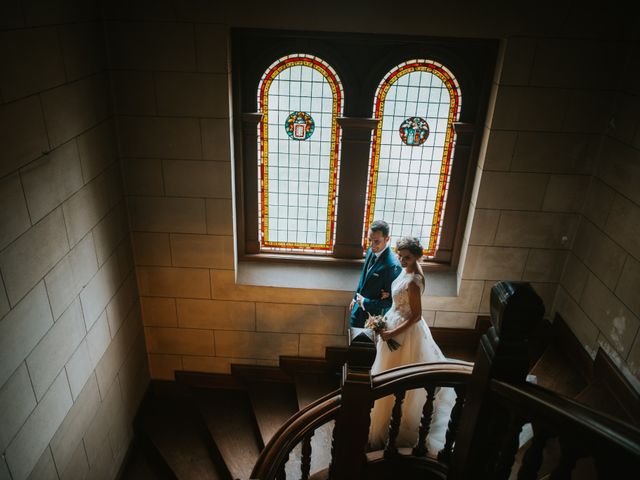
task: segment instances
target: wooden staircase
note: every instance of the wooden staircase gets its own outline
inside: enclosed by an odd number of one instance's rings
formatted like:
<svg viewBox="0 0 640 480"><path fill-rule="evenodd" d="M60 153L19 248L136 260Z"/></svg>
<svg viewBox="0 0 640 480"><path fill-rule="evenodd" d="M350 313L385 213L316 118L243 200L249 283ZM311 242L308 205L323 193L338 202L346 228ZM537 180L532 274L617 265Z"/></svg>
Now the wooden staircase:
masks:
<svg viewBox="0 0 640 480"><path fill-rule="evenodd" d="M202 424L197 417L198 413L193 408L189 397L183 393L166 385L156 384L148 393L144 401L144 405L136 421L135 429L143 448L149 455L160 478L199 478L205 480L217 480L225 477L218 470L213 460L214 445L207 441Z"/></svg>
<svg viewBox="0 0 640 480"><path fill-rule="evenodd" d="M136 439L120 479L225 479L248 479L261 451L277 431L291 416L317 399L337 389L340 381L340 363L336 362L282 357L279 367L233 365L231 375L224 375L178 372L175 382L153 381L142 404L134 424ZM539 385L636 425L640 424L640 419L636 418L638 402L632 391L620 389L621 379L611 372L606 356L599 356L595 363L581 353L582 349L560 318L549 333L553 338L537 355L531 372ZM329 466L334 421L317 429L311 440L311 474L324 470ZM301 478L302 446L298 445L291 453L285 469L287 478ZM444 352L448 357L473 358L473 351L457 349ZM546 453L550 464L556 456L552 442ZM518 464L528 444L526 443L515 458ZM335 350L327 353L327 358L341 357Z"/></svg>
<svg viewBox="0 0 640 480"><path fill-rule="evenodd" d="M593 361L581 346L578 340L560 316L556 316L554 323L547 335L549 339L547 346L530 371L531 375L535 376L537 385L570 398L597 411L604 413L640 428L640 396L624 377L606 353L600 348Z"/></svg>
<svg viewBox="0 0 640 480"><path fill-rule="evenodd" d="M305 371L304 365L300 372L287 372L280 368L235 365L231 376L179 372L176 382L152 381L134 423L136 439L120 478L128 480L148 479L213 480L249 479L253 467L261 451L282 424L300 409L339 387L339 373L337 368L325 365L324 371ZM331 437L331 429L325 426L317 432L312 441L312 448L315 453L312 468L321 469L328 466ZM286 468L289 478L299 478L301 453L293 451Z"/></svg>

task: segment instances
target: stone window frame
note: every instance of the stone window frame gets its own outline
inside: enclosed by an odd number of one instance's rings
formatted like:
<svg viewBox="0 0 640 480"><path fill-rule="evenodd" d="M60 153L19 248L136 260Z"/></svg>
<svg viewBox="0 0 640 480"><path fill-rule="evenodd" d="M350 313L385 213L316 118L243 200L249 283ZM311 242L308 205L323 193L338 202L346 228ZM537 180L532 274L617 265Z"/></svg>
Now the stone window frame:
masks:
<svg viewBox="0 0 640 480"><path fill-rule="evenodd" d="M372 118L376 90L382 80L393 67L409 59L422 58L440 62L453 72L458 82L464 99L459 120L455 123L456 141L448 196L439 249L435 257L422 263L427 271L455 272L458 265L480 149L481 140L498 50L498 40L454 39L376 34L329 33L237 28L231 30L231 64L236 232L238 262L268 262L316 265L357 265L362 263L364 255L362 243L371 136L379 120ZM339 121L342 131L339 177L363 188L339 189L334 252L328 255L261 252L258 238L257 147L258 124L262 115L258 111L256 92L264 71L276 60L292 53L303 53L318 56L334 68L342 82L344 90L344 112Z"/></svg>

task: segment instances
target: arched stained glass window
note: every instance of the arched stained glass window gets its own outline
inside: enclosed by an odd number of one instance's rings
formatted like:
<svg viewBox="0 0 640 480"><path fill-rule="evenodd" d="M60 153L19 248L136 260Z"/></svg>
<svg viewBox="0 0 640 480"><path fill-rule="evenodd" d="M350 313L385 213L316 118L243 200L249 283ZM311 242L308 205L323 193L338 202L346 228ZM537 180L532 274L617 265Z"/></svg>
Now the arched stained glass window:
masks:
<svg viewBox="0 0 640 480"><path fill-rule="evenodd" d="M334 244L340 146L340 130L336 119L342 114L343 102L342 86L334 70L326 62L312 55L294 54L279 59L268 68L261 79L258 91L258 103L261 116L258 139L259 237L261 250L319 253L332 253Z"/></svg>
<svg viewBox="0 0 640 480"><path fill-rule="evenodd" d="M438 247L447 196L455 138L454 124L459 118L461 95L458 83L448 69L438 62L423 60L410 60L397 66L388 73L379 86L375 97L374 116L379 122L373 136L369 168L369 177L364 227L365 236L371 222L375 219L383 219L390 224L393 238L408 235L418 237L424 245L426 257L433 257Z"/></svg>

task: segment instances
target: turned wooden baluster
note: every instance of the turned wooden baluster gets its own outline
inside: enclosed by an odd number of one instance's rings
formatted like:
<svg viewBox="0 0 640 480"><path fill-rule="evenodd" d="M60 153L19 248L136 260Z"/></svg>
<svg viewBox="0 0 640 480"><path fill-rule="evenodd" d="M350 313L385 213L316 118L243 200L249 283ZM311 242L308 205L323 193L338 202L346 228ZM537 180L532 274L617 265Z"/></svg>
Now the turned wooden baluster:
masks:
<svg viewBox="0 0 640 480"><path fill-rule="evenodd" d="M305 436L302 443L301 451L302 455L301 464L301 480L307 480L309 477L311 465L311 459L312 449L311 442L314 432L312 432Z"/></svg>
<svg viewBox="0 0 640 480"><path fill-rule="evenodd" d="M286 465L289 459L289 454L287 454L283 462L282 463L280 468L276 476L276 480L286 480Z"/></svg>
<svg viewBox="0 0 640 480"><path fill-rule="evenodd" d="M336 457L336 440L340 435L339 431L340 425L337 421L334 425L332 434L332 438L330 451L331 457L330 455L331 460L329 466L329 473L328 478L330 479L335 478L336 464L334 460Z"/></svg>
<svg viewBox="0 0 640 480"><path fill-rule="evenodd" d="M505 480L509 478L516 454L519 447L519 436L525 421L514 413L510 413L509 418L509 423L506 430L502 446L497 460L494 478L498 480L503 479Z"/></svg>
<svg viewBox="0 0 640 480"><path fill-rule="evenodd" d="M465 390L461 387L455 387L456 397L455 403L451 413L445 438L445 444L442 450L438 454L438 461L448 464L452 454L454 442L456 438L461 417L463 404L465 399Z"/></svg>
<svg viewBox="0 0 640 480"><path fill-rule="evenodd" d="M531 444L525 453L522 462L517 478L519 480L535 480L542 463L544 449L548 440L551 436L545 429L539 429L534 423L532 426L534 434Z"/></svg>
<svg viewBox="0 0 640 480"><path fill-rule="evenodd" d="M425 388L427 393L427 397L423 407L421 420L418 435L418 440L412 451L413 456L425 456L427 451L426 444L426 439L429 433L431 423L434 409L435 386L429 386Z"/></svg>
<svg viewBox="0 0 640 480"><path fill-rule="evenodd" d="M384 458L389 458L397 455L398 451L396 442L400 427L402 415L402 405L407 391L402 391L395 394L395 401L391 416L389 427L389 433L384 453Z"/></svg>

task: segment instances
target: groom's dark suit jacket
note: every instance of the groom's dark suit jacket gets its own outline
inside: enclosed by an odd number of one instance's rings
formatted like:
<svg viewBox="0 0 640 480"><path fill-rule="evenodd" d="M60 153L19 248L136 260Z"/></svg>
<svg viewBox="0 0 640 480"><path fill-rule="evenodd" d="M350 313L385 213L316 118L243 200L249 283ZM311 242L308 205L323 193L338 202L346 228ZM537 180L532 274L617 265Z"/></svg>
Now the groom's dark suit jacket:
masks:
<svg viewBox="0 0 640 480"><path fill-rule="evenodd" d="M354 295L354 300L358 292L365 298L364 305L365 311L356 303L351 313L350 321L350 325L354 327L363 327L369 313L372 315L377 315L384 314L392 306L392 298L381 299L381 290L391 293L391 284L400 273L401 267L395 255L391 252L390 248L386 248L380 255L376 261L375 256L370 249L368 250L358 286ZM368 265L375 260L375 262L369 270Z"/></svg>

